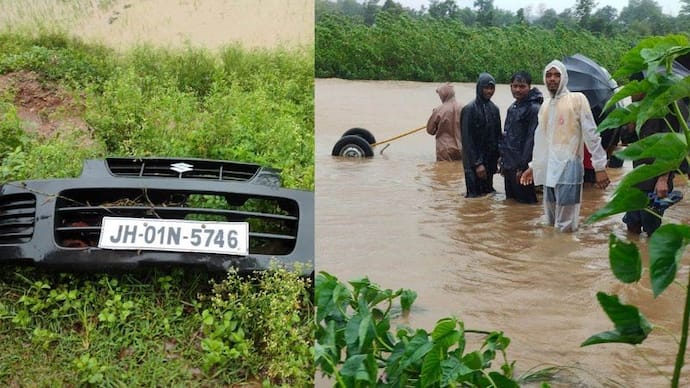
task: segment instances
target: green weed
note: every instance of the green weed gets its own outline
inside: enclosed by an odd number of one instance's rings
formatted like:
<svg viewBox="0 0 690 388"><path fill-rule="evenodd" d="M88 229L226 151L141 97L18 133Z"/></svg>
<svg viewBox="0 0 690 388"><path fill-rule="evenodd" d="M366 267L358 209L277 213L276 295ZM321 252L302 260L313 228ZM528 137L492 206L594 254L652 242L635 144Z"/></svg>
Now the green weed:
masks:
<svg viewBox="0 0 690 388"><path fill-rule="evenodd" d="M313 357L311 351L313 332L309 287L297 273L279 269L246 280L233 274L215 281L205 272L155 269L121 275L45 273L29 268L12 268L0 275L0 336L5 350L0 356L0 380L5 384L13 381L22 385L63 385L80 384L104 386L178 385L197 384L207 385L232 384L250 381L266 381L269 385L306 386L313 384Z"/></svg>

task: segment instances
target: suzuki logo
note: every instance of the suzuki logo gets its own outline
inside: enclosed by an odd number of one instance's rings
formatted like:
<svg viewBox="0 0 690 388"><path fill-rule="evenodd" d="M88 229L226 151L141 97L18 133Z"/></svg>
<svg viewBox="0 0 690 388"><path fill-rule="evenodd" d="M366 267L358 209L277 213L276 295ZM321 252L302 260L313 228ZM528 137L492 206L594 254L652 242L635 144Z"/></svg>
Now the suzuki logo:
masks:
<svg viewBox="0 0 690 388"><path fill-rule="evenodd" d="M178 163L175 163L170 165L171 170L172 170L181 174L185 172L192 171L194 166L189 164L182 162Z"/></svg>

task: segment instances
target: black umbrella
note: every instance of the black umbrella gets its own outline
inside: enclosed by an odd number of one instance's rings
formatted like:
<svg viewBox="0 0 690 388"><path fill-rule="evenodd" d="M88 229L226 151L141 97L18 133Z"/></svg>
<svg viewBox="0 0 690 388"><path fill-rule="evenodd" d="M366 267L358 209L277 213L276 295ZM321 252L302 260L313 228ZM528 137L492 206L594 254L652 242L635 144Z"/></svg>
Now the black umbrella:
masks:
<svg viewBox="0 0 690 388"><path fill-rule="evenodd" d="M568 82L567 86L569 90L577 92L582 92L587 98L592 109L600 111L613 94L617 84L611 77L608 71L591 59L581 54L574 55L565 57L562 61L566 67L568 75Z"/></svg>
<svg viewBox="0 0 690 388"><path fill-rule="evenodd" d="M680 62L678 60L674 60L671 64L671 74L675 75L682 78L686 77L690 74L690 70ZM666 66L662 65L656 68L656 72L662 74L666 74ZM646 71L642 71L642 76L646 78L648 71L644 70Z"/></svg>
<svg viewBox="0 0 690 388"><path fill-rule="evenodd" d="M676 62L686 69L690 69L690 53L679 56L679 57L676 58L675 62Z"/></svg>

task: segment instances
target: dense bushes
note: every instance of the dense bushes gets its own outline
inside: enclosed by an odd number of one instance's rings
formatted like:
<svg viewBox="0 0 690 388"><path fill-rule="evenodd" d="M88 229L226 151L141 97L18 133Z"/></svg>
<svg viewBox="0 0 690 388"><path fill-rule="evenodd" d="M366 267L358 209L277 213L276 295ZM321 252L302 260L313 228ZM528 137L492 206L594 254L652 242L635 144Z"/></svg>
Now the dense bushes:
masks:
<svg viewBox="0 0 690 388"><path fill-rule="evenodd" d="M429 81L475 82L478 74L484 71L491 73L500 83L506 83L513 72L523 69L535 74L541 74L543 66L552 60L579 53L592 58L608 69L615 69L622 54L632 46L632 42L623 37L602 39L586 31L560 27L552 30L522 25L514 25L503 28L494 27L488 28L468 27L456 20L439 20L428 17L414 19L404 14L398 15L382 12L377 15L376 23L370 27L345 16L334 14L324 15L316 25L315 35L316 43L315 71L318 78L328 78Z"/></svg>
<svg viewBox="0 0 690 388"><path fill-rule="evenodd" d="M0 35L0 75L17 71L34 71L44 81L53 81L72 90L75 100L86 108L79 113L93 131L97 145L109 156L181 156L235 160L258 163L282 169L285 186L313 189L313 54L310 49L274 50L247 50L231 46L216 54L196 47L176 51L154 47L138 47L121 54L99 46L91 46L59 34L32 38L6 33ZM27 143L22 152L31 153L36 147ZM65 176L61 168L53 172L52 176ZM80 166L81 160L72 160L75 165ZM12 96L5 96L3 100L12 101Z"/></svg>

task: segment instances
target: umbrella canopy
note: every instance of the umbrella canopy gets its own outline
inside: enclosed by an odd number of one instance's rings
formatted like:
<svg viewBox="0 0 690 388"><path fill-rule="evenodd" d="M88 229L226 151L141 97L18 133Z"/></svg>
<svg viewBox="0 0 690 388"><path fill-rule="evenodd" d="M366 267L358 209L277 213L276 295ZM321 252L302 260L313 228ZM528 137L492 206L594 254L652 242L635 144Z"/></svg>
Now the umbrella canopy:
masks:
<svg viewBox="0 0 690 388"><path fill-rule="evenodd" d="M676 58L675 62L676 62L686 69L690 69L690 53L679 56L679 57Z"/></svg>
<svg viewBox="0 0 690 388"><path fill-rule="evenodd" d="M568 82L567 86L569 90L577 92L582 92L587 98L592 109L600 111L613 94L615 89L618 85L611 77L608 71L591 59L581 54L575 54L575 55L564 57L562 61L566 67L568 74Z"/></svg>
<svg viewBox="0 0 690 388"><path fill-rule="evenodd" d="M671 64L671 74L675 75L681 78L687 77L690 73L690 70L680 62L678 60L674 60ZM661 73L666 73L666 67L662 65L656 68L656 72ZM646 78L648 71L644 70L646 71L642 71L642 76Z"/></svg>

